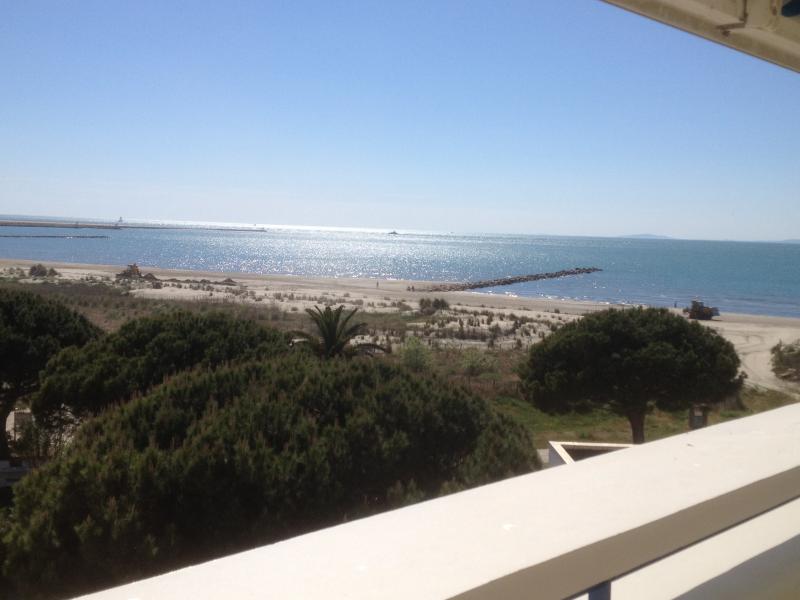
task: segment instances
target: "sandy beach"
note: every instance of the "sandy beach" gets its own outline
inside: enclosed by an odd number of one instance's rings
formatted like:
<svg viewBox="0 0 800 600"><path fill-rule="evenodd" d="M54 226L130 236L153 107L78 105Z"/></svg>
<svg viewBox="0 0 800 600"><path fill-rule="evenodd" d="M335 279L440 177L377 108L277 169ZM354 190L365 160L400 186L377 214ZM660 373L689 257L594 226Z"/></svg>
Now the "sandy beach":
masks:
<svg viewBox="0 0 800 600"><path fill-rule="evenodd" d="M216 299L234 302L277 302L282 310L301 310L327 301L357 306L368 312L395 312L402 309L403 305L416 309L421 298L445 298L454 308L516 314L534 319L566 322L588 313L609 308L608 304L567 300L519 297L513 295L467 291L429 292L431 286L448 282L346 278L328 278L162 269L139 264L142 274L152 273L161 283L160 287L148 281L141 281L131 287L131 293L141 297L198 300ZM779 379L772 373L770 349L780 341L789 342L800 339L800 319L794 318L724 313L706 324L716 329L734 344L742 360L742 366L751 385L788 392L800 398L800 387ZM61 280L80 281L113 282L125 266L115 265L95 265L47 262L45 266L55 268ZM0 259L0 272L7 278L10 273L26 271L38 261Z"/></svg>

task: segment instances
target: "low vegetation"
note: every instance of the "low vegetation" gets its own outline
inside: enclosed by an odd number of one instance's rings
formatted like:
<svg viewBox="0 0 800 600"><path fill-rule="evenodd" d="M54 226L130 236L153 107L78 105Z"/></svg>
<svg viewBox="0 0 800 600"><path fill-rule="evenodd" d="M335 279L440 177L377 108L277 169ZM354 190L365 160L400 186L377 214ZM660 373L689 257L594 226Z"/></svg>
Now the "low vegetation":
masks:
<svg viewBox="0 0 800 600"><path fill-rule="evenodd" d="M427 346L416 336L412 336L405 342L401 355L402 363L409 369L414 372L427 372L431 371L433 353L431 349Z"/></svg>
<svg viewBox="0 0 800 600"><path fill-rule="evenodd" d="M552 440L621 443L631 443L631 430L628 420L602 408L584 412L546 413L532 406L529 402L514 395L501 395L494 402L494 407L525 426L539 444ZM782 392L745 386L736 400L711 407L708 417L709 425L744 417L790 404L797 401L793 396ZM651 441L686 432L689 428L687 410L668 411L655 408L648 414L645 424L645 439Z"/></svg>
<svg viewBox="0 0 800 600"><path fill-rule="evenodd" d="M415 335L434 345L461 348L474 347L508 349L529 347L576 317L560 314L558 310L505 312L486 307L471 309L457 305L451 306L442 298L420 297L417 302L407 299L397 301L385 296L384 302L351 296L350 292L339 295L331 293L314 294L246 289L232 280L217 281L169 278L161 280L148 279L148 274L138 278L116 278L87 275L78 280L61 277L40 279L31 278L21 269L8 268L0 270L0 282L5 288L31 289L27 282L36 281L35 293L55 299L80 312L104 329L112 331L131 319L172 311L177 307L187 311L201 313L220 309L240 317L269 324L284 330L300 330L315 335L317 331L302 310L313 306L359 308L358 320L366 325L363 336L355 342L370 342L386 347L403 344L409 335ZM192 299L146 297L140 294L152 288L171 288L177 291L191 290Z"/></svg>
<svg viewBox="0 0 800 600"><path fill-rule="evenodd" d="M422 297L419 302L419 308L421 313L427 315L433 314L440 310L446 310L450 308L449 304L445 299L439 298L430 298Z"/></svg>
<svg viewBox="0 0 800 600"><path fill-rule="evenodd" d="M46 267L40 263L38 263L32 266L31 266L28 273L30 277L36 278L51 277L57 277L59 274L55 269Z"/></svg>
<svg viewBox="0 0 800 600"><path fill-rule="evenodd" d="M778 377L789 381L800 382L800 340L788 344L778 343L772 350L772 362L773 370Z"/></svg>

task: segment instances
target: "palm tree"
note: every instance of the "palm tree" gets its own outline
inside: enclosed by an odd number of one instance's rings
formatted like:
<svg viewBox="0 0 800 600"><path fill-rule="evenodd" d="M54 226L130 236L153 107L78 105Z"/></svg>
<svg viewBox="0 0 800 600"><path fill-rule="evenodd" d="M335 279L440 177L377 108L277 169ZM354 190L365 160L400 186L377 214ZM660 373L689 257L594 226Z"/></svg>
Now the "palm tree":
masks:
<svg viewBox="0 0 800 600"><path fill-rule="evenodd" d="M305 309L318 329L319 337L303 332L295 332L295 335L310 345L314 352L323 357L328 358L343 354L350 355L358 353L370 353L376 350L386 351L379 345L370 343L350 344L352 339L366 332L366 323L361 322L350 324L352 318L358 310L357 308L343 314L344 305L340 305L334 311L328 306L323 310L316 306L312 309Z"/></svg>

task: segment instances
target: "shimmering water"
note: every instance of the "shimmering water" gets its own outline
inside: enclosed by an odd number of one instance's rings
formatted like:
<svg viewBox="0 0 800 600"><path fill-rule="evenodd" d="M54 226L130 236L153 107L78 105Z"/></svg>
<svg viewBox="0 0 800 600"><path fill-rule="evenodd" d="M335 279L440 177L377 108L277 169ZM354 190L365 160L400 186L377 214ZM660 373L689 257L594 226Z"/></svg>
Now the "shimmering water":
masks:
<svg viewBox="0 0 800 600"><path fill-rule="evenodd" d="M109 239L60 239L0 238L0 257L97 264L130 264L186 269L334 277L357 277L463 281L553 271L581 266L602 268L603 272L555 280L524 283L483 291L524 296L566 298L617 303L641 303L658 306L685 305L695 296L725 311L800 317L800 244L501 235L466 235L403 233L396 235L372 231L271 228L265 230L239 231L198 229L130 229L110 230L2 227L0 235L48 235L105 234Z"/></svg>

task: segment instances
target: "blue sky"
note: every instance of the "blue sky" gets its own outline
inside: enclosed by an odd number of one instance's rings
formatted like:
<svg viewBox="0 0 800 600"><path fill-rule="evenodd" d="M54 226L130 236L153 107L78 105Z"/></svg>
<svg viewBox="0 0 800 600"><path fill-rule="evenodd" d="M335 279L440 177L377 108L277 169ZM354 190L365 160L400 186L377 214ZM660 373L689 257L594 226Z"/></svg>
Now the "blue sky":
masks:
<svg viewBox="0 0 800 600"><path fill-rule="evenodd" d="M628 13L595 0L543 1L265 2L26 2L3 2L0 13L0 214L189 220L547 234L618 235L648 232L681 237L715 239L800 239L800 121L797 117L800 75Z"/></svg>

